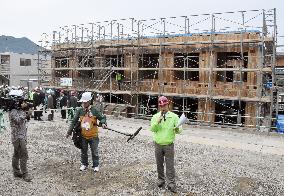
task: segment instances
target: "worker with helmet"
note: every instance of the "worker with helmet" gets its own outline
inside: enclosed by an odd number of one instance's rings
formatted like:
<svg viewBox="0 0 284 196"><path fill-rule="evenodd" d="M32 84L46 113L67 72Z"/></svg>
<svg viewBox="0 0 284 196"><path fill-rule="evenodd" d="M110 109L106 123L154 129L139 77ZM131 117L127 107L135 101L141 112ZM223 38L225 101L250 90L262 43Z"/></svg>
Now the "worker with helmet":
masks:
<svg viewBox="0 0 284 196"><path fill-rule="evenodd" d="M151 122L151 131L153 132L155 148L155 155L157 167L158 176L157 187L164 187L165 183L164 166L164 161L166 168L166 176L168 181L167 187L170 191L175 193L177 192L176 187L175 179L174 156L174 146L175 134L182 132L182 128L176 127L178 123L179 119L178 115L170 111L169 106L169 101L167 97L161 96L158 100L159 109L160 111L152 117Z"/></svg>
<svg viewBox="0 0 284 196"><path fill-rule="evenodd" d="M98 172L99 170L99 161L98 146L99 142L98 131L97 120L99 120L102 125L102 126L105 130L107 127L106 122L106 118L100 112L96 110L94 106L91 105L92 96L91 92L84 92L81 97L82 98L78 101L82 103L82 107L77 110L75 115L70 124L66 137L68 138L72 133L72 131L78 121L79 121L81 128L82 143L81 148L81 164L80 171L85 171L88 167L88 145L90 145L92 158L93 163L92 166L94 172Z"/></svg>

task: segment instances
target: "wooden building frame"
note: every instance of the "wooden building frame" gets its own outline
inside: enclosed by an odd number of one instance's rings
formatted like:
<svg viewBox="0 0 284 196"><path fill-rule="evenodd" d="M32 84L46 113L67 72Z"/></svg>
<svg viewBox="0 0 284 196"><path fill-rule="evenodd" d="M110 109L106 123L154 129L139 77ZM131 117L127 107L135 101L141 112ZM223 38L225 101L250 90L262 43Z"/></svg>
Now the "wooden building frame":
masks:
<svg viewBox="0 0 284 196"><path fill-rule="evenodd" d="M48 87L61 88L59 82L61 77L72 78L73 86L68 89L81 91L88 90L104 95L106 101L113 103L122 103L134 106L128 112L137 116L150 116L157 111L157 99L161 94L169 97L171 101L171 109L179 114L184 113L194 122L213 126L217 124L250 127L260 129L271 130L275 116L274 91L274 68L276 64L276 46L277 40L276 9L270 9L207 14L142 20L132 18L92 23L86 25L63 27L53 33L52 56L52 78ZM117 81L115 77L118 73L122 75L122 81ZM200 30L206 26L207 30Z"/></svg>

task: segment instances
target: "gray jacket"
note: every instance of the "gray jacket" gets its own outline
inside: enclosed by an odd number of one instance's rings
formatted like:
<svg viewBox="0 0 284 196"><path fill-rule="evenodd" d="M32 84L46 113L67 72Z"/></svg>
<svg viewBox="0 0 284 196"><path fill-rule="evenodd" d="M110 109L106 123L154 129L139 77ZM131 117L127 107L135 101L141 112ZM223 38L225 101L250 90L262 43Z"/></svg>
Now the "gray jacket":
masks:
<svg viewBox="0 0 284 196"><path fill-rule="evenodd" d="M53 109L54 107L54 103L53 96L52 95L48 95L47 102L47 108L49 109Z"/></svg>
<svg viewBox="0 0 284 196"><path fill-rule="evenodd" d="M22 139L27 140L27 125L26 127L27 118L26 120L27 115L25 111L21 110L18 110L14 109L9 112L9 117L11 129L11 141L14 142L19 139Z"/></svg>

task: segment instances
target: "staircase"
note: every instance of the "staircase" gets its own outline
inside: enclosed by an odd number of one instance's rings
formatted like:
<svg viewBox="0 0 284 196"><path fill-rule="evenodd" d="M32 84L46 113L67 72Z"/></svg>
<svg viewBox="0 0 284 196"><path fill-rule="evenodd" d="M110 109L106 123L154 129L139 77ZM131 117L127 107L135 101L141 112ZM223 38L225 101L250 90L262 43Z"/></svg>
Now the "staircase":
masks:
<svg viewBox="0 0 284 196"><path fill-rule="evenodd" d="M111 75L114 71L112 70L105 70L99 74L98 79L99 80L95 80L93 84L93 88L96 90L100 90L100 89L102 86Z"/></svg>

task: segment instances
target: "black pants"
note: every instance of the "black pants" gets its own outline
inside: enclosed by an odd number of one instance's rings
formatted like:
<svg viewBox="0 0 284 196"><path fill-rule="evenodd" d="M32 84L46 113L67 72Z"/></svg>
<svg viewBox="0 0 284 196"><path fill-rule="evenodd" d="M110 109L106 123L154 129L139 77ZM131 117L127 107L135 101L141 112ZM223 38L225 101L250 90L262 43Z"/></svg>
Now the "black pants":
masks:
<svg viewBox="0 0 284 196"><path fill-rule="evenodd" d="M62 107L61 110L61 115L63 119L66 119L66 110L62 110Z"/></svg>
<svg viewBox="0 0 284 196"><path fill-rule="evenodd" d="M48 113L48 120L50 121L54 119L54 112L53 109L49 115Z"/></svg>
<svg viewBox="0 0 284 196"><path fill-rule="evenodd" d="M34 111L34 119L36 120L40 119L41 115L41 111Z"/></svg>

